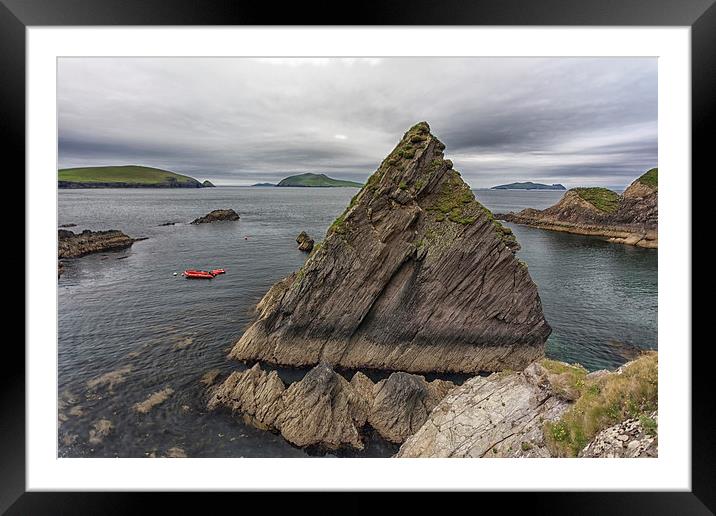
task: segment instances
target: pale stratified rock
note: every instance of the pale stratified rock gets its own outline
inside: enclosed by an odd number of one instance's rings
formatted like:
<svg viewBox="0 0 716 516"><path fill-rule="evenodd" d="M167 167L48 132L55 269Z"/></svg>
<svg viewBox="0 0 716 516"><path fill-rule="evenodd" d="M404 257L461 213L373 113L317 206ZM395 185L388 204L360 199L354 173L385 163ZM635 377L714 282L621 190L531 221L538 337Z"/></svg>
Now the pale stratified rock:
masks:
<svg viewBox="0 0 716 516"><path fill-rule="evenodd" d="M558 419L572 403L551 389L546 373L538 363L531 365L522 373L510 372L496 373L486 377L474 377L450 392L431 413L424 425L402 445L395 457L550 457L544 440L543 421Z"/></svg>

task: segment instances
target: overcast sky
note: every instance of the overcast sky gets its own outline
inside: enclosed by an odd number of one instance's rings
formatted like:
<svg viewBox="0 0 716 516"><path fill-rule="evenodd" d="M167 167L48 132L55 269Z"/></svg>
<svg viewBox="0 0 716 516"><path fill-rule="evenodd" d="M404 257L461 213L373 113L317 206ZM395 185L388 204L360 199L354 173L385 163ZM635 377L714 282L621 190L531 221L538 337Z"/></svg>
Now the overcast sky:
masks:
<svg viewBox="0 0 716 516"><path fill-rule="evenodd" d="M624 186L657 163L657 62L655 58L394 58L372 59L123 58L61 58L58 65L59 167L139 164L163 168L220 184L251 184L264 181L275 182L288 175L306 172L324 173L337 178L365 181L413 123L427 120L434 134L447 145L445 153L474 189L525 180L566 185Z"/></svg>

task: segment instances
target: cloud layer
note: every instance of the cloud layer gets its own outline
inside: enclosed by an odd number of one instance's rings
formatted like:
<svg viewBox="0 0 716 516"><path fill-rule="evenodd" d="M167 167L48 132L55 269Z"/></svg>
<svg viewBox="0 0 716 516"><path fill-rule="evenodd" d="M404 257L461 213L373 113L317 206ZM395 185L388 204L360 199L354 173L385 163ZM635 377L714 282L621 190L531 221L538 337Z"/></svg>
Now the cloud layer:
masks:
<svg viewBox="0 0 716 516"><path fill-rule="evenodd" d="M249 184L280 179L293 173L320 172L342 179L365 180L412 124L425 119L447 147L445 152L472 187L488 187L502 183L528 180L571 185L623 186L657 162L657 63L655 58L420 58L336 59L158 58L61 58L58 67L59 167L123 164L140 164L164 168L221 184Z"/></svg>

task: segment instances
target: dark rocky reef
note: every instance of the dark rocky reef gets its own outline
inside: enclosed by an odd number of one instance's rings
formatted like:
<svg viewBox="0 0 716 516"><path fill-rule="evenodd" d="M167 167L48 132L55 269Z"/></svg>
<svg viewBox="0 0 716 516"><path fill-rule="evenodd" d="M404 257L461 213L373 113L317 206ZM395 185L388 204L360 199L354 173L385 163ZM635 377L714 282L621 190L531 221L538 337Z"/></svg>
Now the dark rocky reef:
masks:
<svg viewBox="0 0 716 516"><path fill-rule="evenodd" d="M311 252L314 247L314 240L304 231L302 231L295 240L298 244L298 249L305 252Z"/></svg>
<svg viewBox="0 0 716 516"><path fill-rule="evenodd" d="M286 387L275 371L264 372L257 363L249 370L233 373L221 384L213 390L207 407L212 410L223 406L242 416L245 422L262 429L278 431L285 439L299 447L315 446L328 449L347 447L363 450L364 428L368 423L383 437L394 443L401 443L426 421L430 412L453 387L452 383L440 380L428 382L422 377L405 373L393 373L390 377L375 384L359 371L349 382L326 364L320 364L307 373L303 379Z"/></svg>
<svg viewBox="0 0 716 516"><path fill-rule="evenodd" d="M275 284L257 306L258 318L234 346L229 357L240 360L256 360L292 366L315 365L322 362L351 369L369 368L413 372L474 372L523 368L543 355L545 341L551 330L543 315L540 297L525 265L513 255L518 246L514 236L481 205L443 152L446 146L431 134L428 124L423 121L410 129L328 230L325 238L299 271Z"/></svg>
<svg viewBox="0 0 716 516"><path fill-rule="evenodd" d="M240 216L232 209L217 209L219 210L214 210L202 217L200 217L192 221L191 224L195 224L210 223L220 221L236 221L240 219Z"/></svg>
<svg viewBox="0 0 716 516"><path fill-rule="evenodd" d="M69 230L61 229L58 232L58 258L77 258L88 254L100 252L121 250L130 247L134 242L138 240L130 237L118 230L96 231L85 230L77 234Z"/></svg>
<svg viewBox="0 0 716 516"><path fill-rule="evenodd" d="M579 234L606 237L609 241L649 248L658 248L658 198L657 169L652 169L632 183L621 196L604 188L577 188L569 190L557 204L544 210L526 209L517 213L495 214L496 218L543 229Z"/></svg>

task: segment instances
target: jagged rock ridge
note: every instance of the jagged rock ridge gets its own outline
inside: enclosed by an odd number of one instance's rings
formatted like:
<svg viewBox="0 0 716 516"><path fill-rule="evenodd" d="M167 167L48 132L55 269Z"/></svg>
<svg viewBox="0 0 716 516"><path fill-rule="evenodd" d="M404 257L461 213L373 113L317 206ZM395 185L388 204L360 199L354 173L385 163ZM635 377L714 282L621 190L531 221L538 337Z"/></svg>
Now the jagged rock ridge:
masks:
<svg viewBox="0 0 716 516"><path fill-rule="evenodd" d="M229 356L241 360L259 360L284 365L305 366L324 362L353 369L370 368L416 372L444 371L469 372L522 368L543 355L544 343L551 330L543 315L540 298L525 265L515 258L516 240L479 202L443 154L444 144L431 134L428 124L423 121L411 128L329 229L326 236L301 269L273 286L258 305L258 318L235 345Z"/></svg>
<svg viewBox="0 0 716 516"><path fill-rule="evenodd" d="M298 447L315 446L331 449L346 447L363 449L363 427L369 424L388 441L401 443L420 428L427 419L430 412L454 386L451 382L440 380L427 382L424 377L405 373L395 373L375 384L362 373L356 372L350 382L324 364L319 364L306 374L305 378L286 387L275 371L268 372L261 369L258 363L243 372L236 371L212 391L207 407L212 410L223 406L242 415L244 421L258 428L278 431L287 440Z"/></svg>

